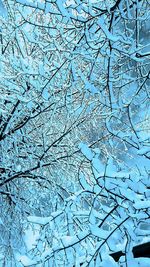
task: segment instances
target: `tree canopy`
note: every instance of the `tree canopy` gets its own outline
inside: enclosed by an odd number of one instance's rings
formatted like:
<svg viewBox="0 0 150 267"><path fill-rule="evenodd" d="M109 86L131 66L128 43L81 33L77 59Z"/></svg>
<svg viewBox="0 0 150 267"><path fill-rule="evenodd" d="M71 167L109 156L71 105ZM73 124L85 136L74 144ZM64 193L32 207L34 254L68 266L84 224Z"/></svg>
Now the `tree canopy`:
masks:
<svg viewBox="0 0 150 267"><path fill-rule="evenodd" d="M44 267L61 266L65 267L82 266L110 267L117 266L149 266L150 258L135 258L138 249L138 245L149 242L150 224L150 185L149 178L150 170L149 166L150 152L150 99L149 82L150 74L149 67L150 45L149 41L150 21L148 0L82 0L5 0L1 2L0 33L0 159L0 266L39 266ZM119 258L115 258L114 254L121 251Z"/></svg>

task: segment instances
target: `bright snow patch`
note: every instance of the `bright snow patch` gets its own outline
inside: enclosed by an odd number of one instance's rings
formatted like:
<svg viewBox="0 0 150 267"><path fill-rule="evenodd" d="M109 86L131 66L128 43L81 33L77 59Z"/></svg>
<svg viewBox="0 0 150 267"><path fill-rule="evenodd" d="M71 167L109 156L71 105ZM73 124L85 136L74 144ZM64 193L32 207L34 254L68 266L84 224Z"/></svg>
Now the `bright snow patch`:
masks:
<svg viewBox="0 0 150 267"><path fill-rule="evenodd" d="M28 257L25 255L18 255L17 258L17 260L23 264L23 266L28 267L26 266L31 266L35 264L36 264L36 262L32 260Z"/></svg>
<svg viewBox="0 0 150 267"><path fill-rule="evenodd" d="M27 250L29 250L33 249L33 248L37 243L37 241L39 237L39 231L40 227L41 226L37 225L35 226L34 227L34 228L30 226L26 231L25 229L24 239L25 245L26 243Z"/></svg>
<svg viewBox="0 0 150 267"><path fill-rule="evenodd" d="M52 217L42 217L32 216L28 216L28 221L34 223L42 225L45 225L51 221Z"/></svg>
<svg viewBox="0 0 150 267"><path fill-rule="evenodd" d="M146 154L150 152L150 147L144 147L140 149L137 153L138 155L142 155Z"/></svg>
<svg viewBox="0 0 150 267"><path fill-rule="evenodd" d="M82 143L80 143L79 146L79 148L84 156L89 160L93 160L92 159L94 155L92 151L86 144Z"/></svg>
<svg viewBox="0 0 150 267"><path fill-rule="evenodd" d="M143 209L150 208L150 200L146 200L144 201L137 201L134 205L133 204L134 208L139 209Z"/></svg>
<svg viewBox="0 0 150 267"><path fill-rule="evenodd" d="M99 228L99 227L95 225L91 225L90 228L91 232L93 235L98 237L102 239L107 239L108 235L109 237L110 232L102 229L103 228Z"/></svg>
<svg viewBox="0 0 150 267"><path fill-rule="evenodd" d="M93 157L92 164L93 168L97 171L99 176L103 176L105 171L105 167L103 163L102 165L102 163L99 159L95 157L94 159Z"/></svg>

